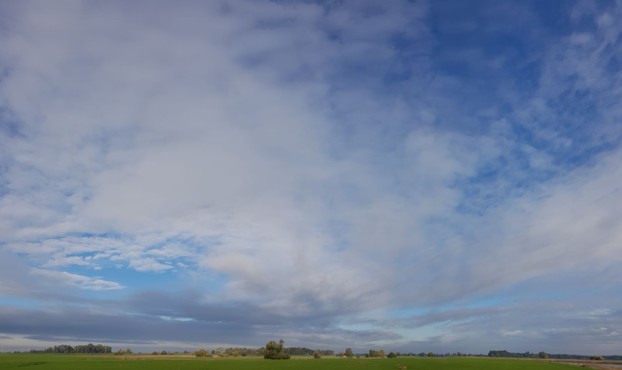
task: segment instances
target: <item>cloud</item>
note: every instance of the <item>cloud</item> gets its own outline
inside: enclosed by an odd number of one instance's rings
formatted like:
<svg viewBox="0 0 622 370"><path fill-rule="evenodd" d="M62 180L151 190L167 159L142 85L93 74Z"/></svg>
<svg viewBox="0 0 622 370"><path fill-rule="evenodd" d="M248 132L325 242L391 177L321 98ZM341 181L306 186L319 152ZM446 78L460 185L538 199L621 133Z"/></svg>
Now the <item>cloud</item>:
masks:
<svg viewBox="0 0 622 370"><path fill-rule="evenodd" d="M32 269L30 273L34 275L38 278L46 279L46 284L59 285L61 286L66 285L76 286L82 289L93 290L104 290L119 289L124 288L120 284L95 277L91 277L60 271L40 269Z"/></svg>
<svg viewBox="0 0 622 370"><path fill-rule="evenodd" d="M476 273L482 281L501 283L505 280L513 281L530 278L555 271L562 271L588 269L610 264L619 259L622 236L618 231L619 210L618 197L620 190L617 179L620 175L618 165L620 152L618 151L602 158L598 166L577 171L568 176L560 178L558 182L531 194L527 194L491 215L493 219L502 220L500 224L490 220L500 231L498 239L493 237L484 255L480 256Z"/></svg>
<svg viewBox="0 0 622 370"><path fill-rule="evenodd" d="M581 290L603 292L620 282L613 269L620 257L619 210L619 91L617 6L569 11L567 29L552 29L531 4L516 4L514 10L475 6L472 18L482 20L483 29L466 22L462 12L443 4L403 1L386 4L363 1L320 4L241 1L204 4L83 3L68 1L53 5L33 2L3 4L0 101L0 247L4 295L27 301L28 310L14 309L25 301L3 305L1 319L15 322L6 333L44 338L93 339L89 319L103 323L99 340L199 342L217 337L223 343L256 345L277 333L303 344L365 347L369 345L460 347L478 351L497 342L521 346L524 338L556 339L571 348L569 331L559 330L573 320L542 322L542 329L529 325L530 315L575 302L571 295L542 306L496 304L472 308L495 296L531 297L522 287L539 281L541 294L558 291L573 274L585 277ZM621 302L609 299L605 306L585 305L572 312L575 318L603 307L611 311L595 320L605 328ZM56 306L81 318L67 330ZM24 323L37 314L49 321L38 330ZM592 340L599 331L582 323L579 330ZM588 28L577 25L585 18L594 20ZM605 339L593 348L610 349ZM587 278L602 273L613 279ZM410 314L394 318L396 309ZM96 310L103 305L116 314Z"/></svg>
<svg viewBox="0 0 622 370"><path fill-rule="evenodd" d="M147 248L158 251L170 238L186 234L197 240L200 265L230 275L236 296L248 296L258 283L266 288L272 275L300 275L296 280L279 279L286 287L274 287L274 291L301 289L307 280L326 285L326 271L312 272L313 266L335 266L327 270L343 270L340 257L332 261L331 239L321 233L330 221L322 219L330 206L338 212L353 213L352 204L325 204L326 191L344 192L343 187L356 187L365 198L384 184L376 184L375 169L369 169L357 158L335 161L330 155L332 123L310 109L306 88L282 91L279 85L269 85L261 77L262 65L249 70L230 62L242 57L237 53L254 53L247 48L225 47L217 40L222 37L242 38L228 23L216 28L212 44L201 38L187 38L184 43L164 44L167 35L186 34L180 23L164 24L164 30L152 31L147 24L129 22L132 12L119 21L129 25L133 35L125 42L118 42L108 23L93 19L90 9L71 5L44 23L26 6L21 16L24 26L34 22L46 32L30 32L25 39L11 38L9 53L20 67L8 76L4 93L12 108L23 120L24 139L11 141L21 181L11 189L33 188L18 199L36 214L50 214L42 225L33 224L31 214L8 216L20 232L12 249L37 254L46 250L58 256L47 265L95 265L106 258L87 259L79 253L111 253L108 257L140 271L168 269L169 263L149 258ZM379 20L371 19L378 32L368 47L385 48L381 41L398 30L402 23L392 24L394 17L404 17L398 9L389 9ZM306 17L307 7L290 11L259 13L259 22L275 22L283 17ZM349 269L331 274L342 280L361 282L367 280L360 271ZM368 37L340 25L334 30L354 39ZM269 262L272 254L294 261L293 268L283 268L283 261ZM359 183L342 183L341 171L350 172ZM379 201L388 204L387 214L399 203L399 198ZM38 95L46 85L58 90L54 95ZM44 64L38 61L46 51L57 57ZM250 17L247 3L240 3L240 17ZM259 28L258 34L274 35L275 27ZM162 14L151 14L147 22L162 23ZM110 233L140 235L123 238L98 236ZM419 146L434 137L431 133L419 135ZM33 98L42 117L31 118ZM45 76L28 84L22 82L34 75ZM114 115L104 114L104 106L114 106ZM76 238L73 233L89 233L96 237ZM172 66L165 61L177 56L182 59ZM291 256L292 248L298 244L303 251ZM315 8L310 10L313 18L323 21ZM189 84L196 72L204 77ZM74 29L87 29L87 34L74 33ZM56 155L27 155L52 151ZM40 47L44 44L55 46L51 51ZM247 259L252 266L237 267ZM50 185L39 189L42 178ZM340 291L329 292L333 296L342 296ZM348 9L354 14L365 9ZM142 238L156 239L143 244ZM262 53L269 45L260 44ZM180 16L188 10L179 9Z"/></svg>

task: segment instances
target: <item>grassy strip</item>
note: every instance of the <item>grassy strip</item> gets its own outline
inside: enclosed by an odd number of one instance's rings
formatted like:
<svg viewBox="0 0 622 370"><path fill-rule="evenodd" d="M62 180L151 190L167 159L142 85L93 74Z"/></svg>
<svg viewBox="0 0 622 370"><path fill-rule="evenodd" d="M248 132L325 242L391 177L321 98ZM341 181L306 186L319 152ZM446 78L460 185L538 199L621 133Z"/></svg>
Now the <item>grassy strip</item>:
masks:
<svg viewBox="0 0 622 370"><path fill-rule="evenodd" d="M314 370L318 369L329 370L567 370L578 369L574 366L545 361L489 358L432 358L406 357L391 359L384 358L370 359L347 359L326 357L318 360L307 357L292 358L292 360L267 360L255 358L221 359L180 356L171 357L142 355L131 356L68 355L32 354L1 354L0 359L0 369L67 370L81 370L85 369L104 370L120 369L125 370L193 370L197 369L208 370Z"/></svg>

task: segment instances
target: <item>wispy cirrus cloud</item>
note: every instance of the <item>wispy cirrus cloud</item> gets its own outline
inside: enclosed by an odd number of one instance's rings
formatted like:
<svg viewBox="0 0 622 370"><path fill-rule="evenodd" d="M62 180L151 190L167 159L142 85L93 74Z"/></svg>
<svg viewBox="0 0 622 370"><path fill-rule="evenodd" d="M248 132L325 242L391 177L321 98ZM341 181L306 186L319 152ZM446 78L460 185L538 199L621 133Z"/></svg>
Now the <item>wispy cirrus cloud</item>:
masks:
<svg viewBox="0 0 622 370"><path fill-rule="evenodd" d="M97 277L74 274L63 271L58 271L35 268L31 270L31 274L35 275L36 278L45 279L47 284L60 286L71 285L82 289L95 290L103 290L120 289L124 287L115 282L105 280Z"/></svg>

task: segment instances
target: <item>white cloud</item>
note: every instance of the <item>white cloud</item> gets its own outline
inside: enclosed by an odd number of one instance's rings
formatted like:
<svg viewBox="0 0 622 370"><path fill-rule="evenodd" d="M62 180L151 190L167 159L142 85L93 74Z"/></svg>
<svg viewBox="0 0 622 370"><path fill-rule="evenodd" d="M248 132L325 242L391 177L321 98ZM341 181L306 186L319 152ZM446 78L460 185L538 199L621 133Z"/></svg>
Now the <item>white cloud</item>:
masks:
<svg viewBox="0 0 622 370"><path fill-rule="evenodd" d="M384 309L459 302L571 271L606 270L620 261L622 206L619 199L620 151L616 149L590 156L591 166L560 165L561 155L574 147L583 154L618 137L619 82L610 83L604 64L618 51L606 47L619 33L616 24L601 16L596 31L570 35L543 55L539 87L527 99L509 90L500 92L514 111L502 116L504 109L489 102L470 109L459 98L480 90L432 66L433 37L425 25L426 4L361 2L321 5L242 1L225 4L143 8L142 3L25 3L11 6L13 16L1 36L0 64L9 71L0 85L0 102L16 118L15 134L0 134L1 160L0 236L2 252L24 255L33 275L85 290L117 290L132 283L67 272L76 267L97 270L107 267L179 274L190 288L203 287L204 301L245 303L290 318L327 315L338 324L346 312L353 320L378 319ZM585 89L601 100L593 116L583 111L565 117L578 132L593 132L583 147L563 124L552 123L561 113L550 103L565 92ZM488 60L480 49L456 53L472 61L471 66L494 64L501 74L507 59ZM388 41L395 36L409 40L423 57L399 58L400 49ZM407 75L403 82L386 85L391 72ZM462 335L438 335L441 343L465 340ZM372 333L397 342L396 335L377 328ZM513 130L520 127L536 139L526 140ZM576 122L598 126L588 131ZM352 340L352 331L337 334ZM515 327L507 327L504 333L518 333ZM473 130L474 120L484 128ZM498 86L513 85L504 79Z"/></svg>
<svg viewBox="0 0 622 370"><path fill-rule="evenodd" d="M487 281L494 285L511 283L560 271L592 269L599 269L619 261L622 254L621 213L622 205L619 200L620 187L618 180L622 174L619 167L620 151L602 157L598 165L590 168L578 170L550 185L505 205L504 209L494 212L488 220L498 231L489 230L488 236L496 234L482 251L474 268L474 276L482 282Z"/></svg>
<svg viewBox="0 0 622 370"><path fill-rule="evenodd" d="M117 282L110 281L96 277L87 276L69 273L64 271L40 269L38 268L33 268L29 272L38 278L42 278L46 279L46 283L53 287L57 283L63 286L73 286L81 289L98 291L103 290L115 290L125 288Z"/></svg>
<svg viewBox="0 0 622 370"><path fill-rule="evenodd" d="M40 226L28 218L10 248L40 256L53 252L46 266L89 265L95 267L109 259L143 272L170 269L170 258L192 256L182 242L173 252L165 235L189 235L197 241L202 266L230 275L233 297L246 297L259 285L267 288L276 275L279 281L273 292L317 293L334 278L350 282L347 286L329 289L320 294L324 302L366 285L376 292L384 283L368 279L366 269L376 268L356 251L384 247L381 233L401 229L395 240L408 239L412 223L391 225L394 211L406 218L409 206L400 205L402 200L389 195L386 200L374 201L377 191L385 192L395 181L378 178L378 169L363 163L371 153L335 161L330 154L333 126L322 111L314 112L312 106L325 85L282 88L256 72L264 70L261 62L250 70L237 62L289 42L292 33L279 31L277 39L271 26L251 34L240 34L251 20L271 22L294 17L307 19L302 27L316 27L322 13L316 6L298 7L289 10L271 5L273 11L255 14L253 3L239 3L232 9L239 18L230 18L231 23L218 20L220 16L205 14L209 21L192 17L190 22L178 22L188 11L178 8L172 17L154 13L136 22L131 10L108 24L109 8L96 13L87 6L69 6L62 11L51 9L45 21L40 21L40 10L25 5L15 29L23 29L23 37L9 39L8 56L19 67L9 75L2 94L24 124L24 138L12 139L15 171L23 171L22 181L10 189L31 188L18 199L39 215L51 214ZM382 48L385 36L397 32L406 18L399 9L392 9L380 20L373 20L374 41L364 48ZM432 175L457 158L415 159L429 167L417 170L433 179L420 186L435 189L435 181L445 182L450 174ZM324 231L334 220L359 236L338 246L334 237ZM330 196L331 192L344 193L351 186L372 203L362 206ZM414 155L431 155L436 145L434 133L417 135L418 145L429 145ZM336 45L326 39L321 28L310 29L317 41L329 47L326 58L342 58L331 54ZM337 22L333 27L349 39L369 38ZM72 237L71 233L114 234L110 237L92 238ZM112 23L130 29L129 37L120 38ZM376 225L376 238L368 241L370 223ZM437 205L430 203L419 211L423 217ZM315 69L321 71L326 61L318 60ZM241 41L224 45L221 40L228 38ZM256 51L243 46L243 42L255 44ZM97 253L98 259L85 257L83 253ZM287 304L286 296L271 301ZM300 47L305 54L318 49ZM188 32L196 26L201 35ZM368 220L358 220L359 210ZM154 30L150 21L163 27ZM346 257L359 265L345 263ZM48 186L38 187L43 178ZM294 25L295 36L302 32ZM14 213L5 216L14 222ZM333 219L323 219L332 211Z"/></svg>

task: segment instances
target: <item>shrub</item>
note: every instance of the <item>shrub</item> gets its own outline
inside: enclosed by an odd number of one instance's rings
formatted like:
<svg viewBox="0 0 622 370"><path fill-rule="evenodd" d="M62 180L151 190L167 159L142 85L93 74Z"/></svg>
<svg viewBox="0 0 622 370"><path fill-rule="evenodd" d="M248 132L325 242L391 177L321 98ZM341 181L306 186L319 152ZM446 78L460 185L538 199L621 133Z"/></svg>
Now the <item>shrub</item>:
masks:
<svg viewBox="0 0 622 370"><path fill-rule="evenodd" d="M204 349L200 349L194 352L195 357L211 357L210 353L206 350Z"/></svg>

